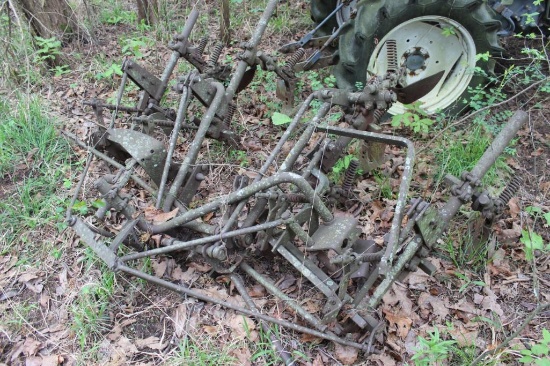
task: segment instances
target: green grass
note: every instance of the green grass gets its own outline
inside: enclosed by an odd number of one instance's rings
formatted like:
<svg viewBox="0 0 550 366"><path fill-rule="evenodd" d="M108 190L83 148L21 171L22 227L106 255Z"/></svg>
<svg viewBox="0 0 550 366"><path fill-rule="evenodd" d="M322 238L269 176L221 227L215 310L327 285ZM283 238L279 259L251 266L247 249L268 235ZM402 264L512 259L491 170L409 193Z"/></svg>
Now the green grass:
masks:
<svg viewBox="0 0 550 366"><path fill-rule="evenodd" d="M471 171L483 154L493 140L494 136L487 132L484 126L480 125L475 125L462 136L455 134L448 135L440 144L435 155L436 165L438 168L437 179L442 179L445 174L451 174L460 179L461 173L465 171ZM486 174L482 181L485 185L498 185L501 187L507 181L503 179L511 170L505 162L505 156L501 155L497 159L495 163ZM510 148L508 151L513 152Z"/></svg>
<svg viewBox="0 0 550 366"><path fill-rule="evenodd" d="M239 342L229 343L222 342L218 343L213 337L204 337L197 339L188 336L181 340L177 347L176 351L170 355L167 364L172 365L206 366L229 365L237 365L239 360L235 357L230 355L230 352L244 346L244 344L239 344ZM220 343L223 345L220 349Z"/></svg>
<svg viewBox="0 0 550 366"><path fill-rule="evenodd" d="M449 231L447 236L440 241L438 245L439 253L444 259L451 261L458 269L466 269L473 272L480 273L485 271L488 259L487 254L488 249L486 243L476 243L476 239L472 230L476 221L481 220L479 213L468 211L469 218L460 223L455 223Z"/></svg>
<svg viewBox="0 0 550 366"><path fill-rule="evenodd" d="M72 329L75 333L78 344L82 351L86 351L87 348L95 343L102 338L102 334L110 329L110 320L108 312L111 298L117 287L116 278L114 272L108 270L104 265L102 269L102 273L98 281L87 284L83 286L78 297L71 307L72 321ZM86 262L97 266L97 261L90 260Z"/></svg>
<svg viewBox="0 0 550 366"><path fill-rule="evenodd" d="M4 101L0 102L0 170L0 177L3 189L3 196L0 202L0 220L2 227L0 254L8 253L12 248L17 250L20 260L27 256L32 260L37 257L37 245L46 239L45 233L53 233L64 226L60 223L65 204L63 194L59 194L61 183L67 175L71 176L71 150L65 140L58 137L54 120L47 115L40 99L21 95L18 100L12 102Z"/></svg>

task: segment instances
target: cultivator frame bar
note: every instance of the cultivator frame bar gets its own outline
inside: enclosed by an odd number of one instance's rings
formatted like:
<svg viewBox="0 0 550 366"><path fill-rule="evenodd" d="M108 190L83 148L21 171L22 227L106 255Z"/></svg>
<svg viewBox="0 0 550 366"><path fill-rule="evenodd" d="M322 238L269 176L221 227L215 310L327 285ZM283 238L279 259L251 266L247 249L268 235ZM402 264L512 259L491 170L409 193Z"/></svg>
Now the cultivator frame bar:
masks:
<svg viewBox="0 0 550 366"><path fill-rule="evenodd" d="M280 78L280 95L289 95L294 81L293 67L305 53L300 49L283 68L257 48L278 0L270 0L251 39L242 45L243 50L226 88L224 84L230 73L230 67L217 63L222 49L216 44L208 61L203 58L206 40L195 46L188 40L199 13L192 11L182 33L169 46L174 51L163 74L158 78L132 60L126 60L116 105L108 105L96 100L87 103L96 113L100 130L89 145L65 131L76 144L118 170L115 174L103 176L94 183L105 205L96 212L94 220L101 221L109 210L119 211L125 218L125 224L116 236L67 210L67 222L110 270L126 273L199 300L221 305L257 319L374 353L373 339L381 323L376 314L377 306L394 281L405 272L421 268L431 274L434 269L426 258L436 240L441 237L461 205L472 201L487 220L492 220L502 210L503 199L511 194L510 189L501 198L491 198L478 183L525 121L526 113L516 112L472 171L448 179L452 184L451 195L445 206L438 209L418 199L407 202L414 162L414 144L406 138L378 133L380 117L398 97L395 91L399 80L399 69L371 79L359 93L336 89L325 89L314 92L300 105L291 122L253 180L243 175L236 175L232 192L192 209L188 207L209 169L208 164L197 160L205 139L218 139L232 147L240 144L231 127L237 94L250 83L258 66L275 72ZM330 183L327 174L353 141L357 139L367 148L376 143L401 147L405 152L402 176L390 230L382 247L361 235L355 215L338 209L350 201L357 165L351 164L341 184ZM245 301L247 308L208 297L192 288L176 284L134 268L133 262L139 259L183 252L199 257L211 265L213 272L228 275ZM255 270L251 263L268 251L279 254L326 297L326 306L318 313L310 313L291 296L280 291L272 280ZM299 317L300 324L272 317L259 312L244 285L241 275L260 284ZM123 189L130 180L145 190L156 208L168 212L177 209L179 214L164 223L148 222ZM183 57L197 69L181 78L175 89L182 96L176 111L160 105L177 62ZM136 107L120 106L128 78L141 88L142 95ZM193 135L184 158L177 164L175 152L181 130ZM335 108L342 111L350 128L333 127L325 121ZM116 115L121 111L134 114L131 128L117 127ZM140 231L159 236L159 247L150 248L138 238ZM189 107L194 99L205 107L201 118L189 118ZM150 134L159 127L170 130L168 146ZM370 334L365 343L346 337L350 323L358 333ZM303 121L314 99L322 103L312 120ZM102 109L115 110L108 126L103 118ZM299 136L288 153L283 155L283 147L295 135ZM200 220L207 215L215 215L217 222L214 226ZM128 158L124 164L111 155ZM314 134L323 136L311 143ZM79 185L74 199L81 193Z"/></svg>

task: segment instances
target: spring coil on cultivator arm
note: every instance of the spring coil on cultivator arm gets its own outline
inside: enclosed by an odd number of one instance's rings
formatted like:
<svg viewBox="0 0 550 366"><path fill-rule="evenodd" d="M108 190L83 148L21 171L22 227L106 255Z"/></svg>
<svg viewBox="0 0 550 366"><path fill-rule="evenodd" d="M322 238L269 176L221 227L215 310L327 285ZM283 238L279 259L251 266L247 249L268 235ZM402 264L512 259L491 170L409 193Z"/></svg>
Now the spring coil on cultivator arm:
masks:
<svg viewBox="0 0 550 366"><path fill-rule="evenodd" d="M119 181L101 179L98 184L106 208L123 212L122 230L113 235L98 237L91 225L68 210L68 223L110 269L141 278L174 291L225 307L259 319L372 353L372 338L381 321L377 314L377 307L383 296L413 258L423 255L444 232L450 221L471 192L473 181L460 181L459 187L442 210L434 209L411 213L411 224L401 230L414 166L414 144L406 138L371 131L369 123L378 122L383 114L397 99L395 92L399 70L372 78L362 91L353 92L333 88L315 91L301 104L274 147L254 163L258 165L247 170L240 166L229 174L234 176L232 189L207 201L202 190L209 174L216 166L209 161L208 140L218 139L225 143L238 136L230 130L239 90L246 89L245 77L252 75L258 65L270 65L279 75L282 71L257 48L278 1L271 0L249 42L244 45L227 86L209 77L217 66L223 48L216 46L208 63L203 59L204 41L194 48L188 38L199 14L191 13L182 33L172 45L173 53L161 79L136 64L124 71L143 91L137 107L138 118L158 121L155 126L173 127L171 131L155 129L143 132L118 120L114 126L103 131L103 152L78 140L74 135L67 133L76 143L121 172ZM380 143L399 147L405 156L390 232L382 246L367 238L371 233L363 233L359 219L344 212L339 201L331 205L326 198L338 184L329 178L329 173L354 141L362 143ZM135 269L140 259L167 255L204 261L212 267L213 274L227 274L236 281L236 287L244 299L251 298L238 278L260 284L300 320L292 322L263 314L251 304L243 306L206 296L190 284L180 285ZM174 120L168 118L163 107L147 110L142 106L154 95L160 102L165 91L154 86L166 84L180 57L186 59L197 69L182 78L176 89L181 99ZM292 271L304 279L304 293L285 293L274 284L268 271L261 271L253 264L266 260L265 251L273 252L285 270ZM514 116L469 175L481 178L524 121L524 114ZM120 186L127 181L142 187L150 208L143 210ZM314 290L322 300L322 309L310 312L301 304L302 297ZM344 191L351 192L359 164L352 160L341 185ZM331 126L332 114L337 109L349 118L349 128ZM286 68L303 57L303 49L288 61ZM109 226L104 219L88 217L97 226ZM151 236L158 238L155 245L137 240ZM370 333L371 344L358 342ZM185 134L186 145L180 145L178 136ZM122 244L139 250L118 250ZM201 118L195 117L196 111L202 109ZM164 133L170 138L156 138ZM120 162L130 158L127 165Z"/></svg>

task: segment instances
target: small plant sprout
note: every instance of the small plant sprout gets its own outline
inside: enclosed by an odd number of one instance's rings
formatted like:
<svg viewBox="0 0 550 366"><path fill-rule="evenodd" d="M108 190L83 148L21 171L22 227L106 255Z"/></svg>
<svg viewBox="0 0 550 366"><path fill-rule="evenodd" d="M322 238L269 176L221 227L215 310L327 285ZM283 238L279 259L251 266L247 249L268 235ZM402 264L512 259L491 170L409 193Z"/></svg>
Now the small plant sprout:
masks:
<svg viewBox="0 0 550 366"><path fill-rule="evenodd" d="M434 123L432 119L428 117L428 115L421 107L422 102L418 101L411 104L404 105L407 109L406 113L394 115L391 122L392 127L400 128L403 126L412 128L413 132L418 133L428 133L430 128Z"/></svg>
<svg viewBox="0 0 550 366"><path fill-rule="evenodd" d="M526 364L542 366L550 366L550 332L546 329L542 329L542 338L539 342L534 344L530 349L525 349L520 352L522 356L518 361L523 364Z"/></svg>
<svg viewBox="0 0 550 366"><path fill-rule="evenodd" d="M416 354L411 358L414 362L416 366L430 366L443 364L441 362L446 360L453 347L457 342L453 340L442 340L439 331L435 326L434 330L430 333L428 338L418 337L419 344L416 350Z"/></svg>

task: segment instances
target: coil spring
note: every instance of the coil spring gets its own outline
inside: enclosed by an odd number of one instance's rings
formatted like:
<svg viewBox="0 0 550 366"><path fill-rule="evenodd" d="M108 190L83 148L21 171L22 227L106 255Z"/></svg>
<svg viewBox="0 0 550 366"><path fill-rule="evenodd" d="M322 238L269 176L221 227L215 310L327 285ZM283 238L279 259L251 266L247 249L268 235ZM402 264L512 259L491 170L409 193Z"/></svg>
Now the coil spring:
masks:
<svg viewBox="0 0 550 366"><path fill-rule="evenodd" d="M387 55L387 64L388 66L387 71L390 72L396 72L397 70L397 49L396 40L391 39L386 41Z"/></svg>
<svg viewBox="0 0 550 366"><path fill-rule="evenodd" d="M305 54L305 50L303 48L299 48L290 58L286 63L285 66L286 67L290 69L291 69L302 59Z"/></svg>
<svg viewBox="0 0 550 366"><path fill-rule="evenodd" d="M503 192L499 195L498 200L502 202L502 204L506 204L517 192L521 186L523 182L523 178L519 175L516 175L507 185Z"/></svg>
<svg viewBox="0 0 550 366"><path fill-rule="evenodd" d="M385 111L384 110L376 109L375 111L374 109L373 115L374 123L377 124L379 123L382 117L385 113Z"/></svg>
<svg viewBox="0 0 550 366"><path fill-rule="evenodd" d="M236 105L233 103L229 103L228 106L227 112L224 118L223 123L227 127L231 125L231 122L233 117L236 110Z"/></svg>
<svg viewBox="0 0 550 366"><path fill-rule="evenodd" d="M200 54L202 54L204 51L208 42L208 37L203 37L199 42L199 43L197 47L197 52Z"/></svg>
<svg viewBox="0 0 550 366"><path fill-rule="evenodd" d="M209 64L210 66L214 66L217 65L219 58L220 57L224 47L225 46L221 43L217 43L213 49L211 53L211 58L210 56Z"/></svg>
<svg viewBox="0 0 550 366"><path fill-rule="evenodd" d="M294 203L303 203L307 202L307 200L304 194L294 193L290 193L292 194L287 194L284 196L287 201Z"/></svg>
<svg viewBox="0 0 550 366"><path fill-rule="evenodd" d="M358 160L352 159L354 160L351 160L347 169L345 173L344 180L342 185L342 189L346 192L351 191L353 182L358 168L359 164Z"/></svg>

